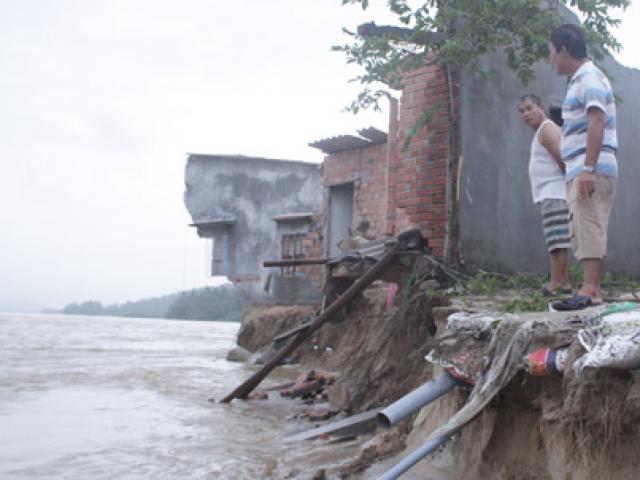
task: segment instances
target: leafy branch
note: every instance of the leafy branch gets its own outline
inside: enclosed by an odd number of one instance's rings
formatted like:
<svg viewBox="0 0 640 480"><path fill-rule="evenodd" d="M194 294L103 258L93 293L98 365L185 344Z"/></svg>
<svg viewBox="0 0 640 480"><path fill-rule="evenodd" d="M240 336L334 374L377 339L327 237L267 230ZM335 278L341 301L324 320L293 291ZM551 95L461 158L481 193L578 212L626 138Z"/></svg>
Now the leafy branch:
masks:
<svg viewBox="0 0 640 480"><path fill-rule="evenodd" d="M390 27L377 27L373 24L357 32L343 30L351 38L347 44L331 47L335 51L342 51L346 56L347 62L362 67L362 73L352 80L362 84L365 88L346 109L356 113L361 109L371 108L380 109L380 100L390 95L389 90L401 90L405 72L429 64L462 66L479 73L479 60L484 54L502 52L507 65L526 86L536 77L533 69L535 62L549 57L549 37L552 30L564 20L560 12L560 5L570 6L581 15L592 55L598 60L611 50L618 51L621 45L611 32L621 21L612 15L612 9L623 10L630 5L630 0L429 0L416 7L409 6L409 0L387 0L387 7L397 18L397 25ZM342 4L358 4L365 11L369 5L369 0L342 0ZM373 84L382 84L382 88L372 88Z"/></svg>

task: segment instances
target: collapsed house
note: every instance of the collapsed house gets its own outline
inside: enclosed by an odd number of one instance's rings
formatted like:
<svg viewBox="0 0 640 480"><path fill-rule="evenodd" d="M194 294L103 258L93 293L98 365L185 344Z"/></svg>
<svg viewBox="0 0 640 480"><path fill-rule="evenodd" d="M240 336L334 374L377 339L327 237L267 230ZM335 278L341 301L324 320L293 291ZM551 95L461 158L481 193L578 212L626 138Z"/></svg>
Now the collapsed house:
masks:
<svg viewBox="0 0 640 480"><path fill-rule="evenodd" d="M339 242L351 237L367 240L393 235L410 228L419 228L434 253L450 263L509 272L521 271L545 273L547 258L537 207L531 200L527 168L531 133L518 119L517 102L523 91L534 92L551 108L558 108L564 97L567 83L545 63L536 64L536 80L525 90L512 72L507 71L496 54L481 61L485 76L462 71L449 78L438 64L408 71L399 100L390 102L388 133L371 128L309 143L325 154L321 169L319 165L222 155L190 155L187 160L185 202L200 236L217 239L228 238L228 251L221 241L214 243L212 274L225 274L233 281L263 284L268 273L261 265L266 259L334 257L340 253ZM633 92L640 81L640 71L624 67L611 58L603 63L622 102L617 106L620 175L609 227L607 270L632 276L640 275L640 251L634 246L640 235L640 224L637 220L637 183L640 178L640 143L635 141L635 128L640 122L640 98ZM295 274L312 280L317 290L322 283L323 267L296 268ZM423 113L439 105L427 125L414 132L414 126Z"/></svg>
<svg viewBox="0 0 640 480"><path fill-rule="evenodd" d="M245 286L258 294L268 282L274 300L285 303L315 301L319 298L318 289L303 270L284 269L278 274L269 271L262 266L264 259L277 258L298 259L304 257L303 239L308 238L313 226L315 213L321 204L320 169L318 164L232 155L215 155L189 154L185 171L185 188L184 200L193 220L192 224L200 237L211 240L209 263L211 276L224 276L235 284Z"/></svg>
<svg viewBox="0 0 640 480"><path fill-rule="evenodd" d="M281 175L292 165L240 157L189 155L185 201L200 236L215 238L213 258L227 258L227 270L215 269L237 283L267 284L276 302L293 303L304 298L296 288L278 288L275 283L302 282L316 300L333 275L343 275L344 253L365 261L367 247L377 239L392 239L414 227L428 243L428 255L448 265L504 271L541 273L547 270L547 256L537 208L531 200L527 168L531 133L517 117L517 101L525 91L535 93L556 113L565 95L566 81L543 62L535 66L536 80L525 90L496 54L481 60L484 76L462 70L449 77L439 64L408 71L398 100L390 101L387 133L373 128L314 141L310 145L325 154L321 168L307 164L305 191L314 191L313 200L297 204L293 198L309 198L294 192L286 202L280 195L266 195L248 204L239 200L263 180L282 191ZM564 376L527 377L522 369L523 358L535 347L568 348L571 363L586 353L577 332L589 326L580 315L566 332L533 341L535 328L548 330L557 317L541 314L536 318L504 318L496 314L476 329L473 322L448 322L447 316L466 307L441 305L439 296L429 296L435 277L421 277L414 264L404 264L390 277L353 297L347 313L330 320L308 308L295 319L281 309L252 311L253 325L243 324L238 343L252 349L270 348L272 337L290 345L297 342L297 361L340 372L328 393L331 412L359 413L393 402L446 368L469 369L469 361L455 362L474 342L481 346L483 362L474 380L480 386L492 383L485 374L508 352L516 352L496 387L460 422L444 427L472 396L472 387L456 385L452 393L432 403L404 424L404 441L365 447L362 462L339 467L340 475L355 474L370 466L373 459L405 449L417 452L424 442L453 440L417 468L420 478L512 478L516 479L631 478L638 465L632 452L637 450L640 386L637 373L623 369L613 372L603 368L588 372L581 380L571 367ZM608 271L640 277L640 251L634 247L640 232L636 209L640 146L633 135L640 120L640 98L634 93L640 73L608 59L603 63L622 102L617 106L620 174L610 225ZM460 347L444 353L430 366L423 359L448 341ZM240 188L229 188L229 172L255 178ZM302 336L318 318L328 322L310 338ZM433 113L426 125L416 130L415 124L427 110ZM263 268L264 261L284 259L276 271ZM530 339L515 350L509 347L518 334ZM262 342L249 342L261 330L271 332ZM367 267L350 278L350 286L368 273ZM372 471L383 475L397 460ZM274 358L274 365L285 356L282 349ZM317 265L301 265L310 259L319 261ZM227 398L245 398L246 391ZM252 215L248 220L242 218L248 208ZM249 385L254 389L263 377Z"/></svg>

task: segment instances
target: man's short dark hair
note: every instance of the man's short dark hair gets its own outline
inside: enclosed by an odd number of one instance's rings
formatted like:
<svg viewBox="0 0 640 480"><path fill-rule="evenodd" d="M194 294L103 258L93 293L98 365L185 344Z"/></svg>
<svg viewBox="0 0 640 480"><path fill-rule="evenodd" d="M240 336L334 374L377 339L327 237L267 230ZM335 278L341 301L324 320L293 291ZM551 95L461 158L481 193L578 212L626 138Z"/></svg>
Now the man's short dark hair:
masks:
<svg viewBox="0 0 640 480"><path fill-rule="evenodd" d="M535 94L531 93L525 93L519 98L519 102L517 103L520 103L524 102L528 100L532 102L534 104L540 107L542 107L542 102L539 96Z"/></svg>
<svg viewBox="0 0 640 480"><path fill-rule="evenodd" d="M551 42L558 53L559 53L563 46L572 57L578 60L584 60L587 56L587 51L585 35L582 28L573 24L563 24L555 29L551 36Z"/></svg>

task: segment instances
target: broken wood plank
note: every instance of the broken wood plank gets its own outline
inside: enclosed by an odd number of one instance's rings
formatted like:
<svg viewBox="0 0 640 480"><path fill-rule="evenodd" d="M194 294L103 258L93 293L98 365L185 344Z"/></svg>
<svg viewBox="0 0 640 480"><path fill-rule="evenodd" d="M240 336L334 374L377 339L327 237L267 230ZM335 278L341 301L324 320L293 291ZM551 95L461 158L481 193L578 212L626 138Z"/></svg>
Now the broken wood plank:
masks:
<svg viewBox="0 0 640 480"><path fill-rule="evenodd" d="M305 329L310 325L312 320L307 320L298 326L282 333L273 338L273 344L277 344L283 340Z"/></svg>
<svg viewBox="0 0 640 480"><path fill-rule="evenodd" d="M405 242L399 240L389 249L387 253L335 301L329 305L325 311L311 322L307 328L296 335L280 350L257 372L223 399L222 403L228 403L235 398L243 399L288 355L304 342L307 337L329 320L354 298L382 274L394 261L399 251L406 246ZM407 232L404 238L411 239L411 233ZM419 231L412 235L420 235Z"/></svg>
<svg viewBox="0 0 640 480"><path fill-rule="evenodd" d="M267 392L283 390L293 387L295 384L295 382L288 382L280 384L279 384L269 387L263 389L263 391Z"/></svg>
<svg viewBox="0 0 640 480"><path fill-rule="evenodd" d="M284 259L271 261L267 261L263 262L263 267L283 267L292 266L315 265L321 265L327 263L328 259L324 258L310 258L308 259Z"/></svg>
<svg viewBox="0 0 640 480"><path fill-rule="evenodd" d="M381 407L366 412L345 418L325 425L288 436L282 440L286 443L292 443L307 440L311 440L325 434L336 435L346 435L362 433L367 431L374 430L377 425L377 413L381 411Z"/></svg>

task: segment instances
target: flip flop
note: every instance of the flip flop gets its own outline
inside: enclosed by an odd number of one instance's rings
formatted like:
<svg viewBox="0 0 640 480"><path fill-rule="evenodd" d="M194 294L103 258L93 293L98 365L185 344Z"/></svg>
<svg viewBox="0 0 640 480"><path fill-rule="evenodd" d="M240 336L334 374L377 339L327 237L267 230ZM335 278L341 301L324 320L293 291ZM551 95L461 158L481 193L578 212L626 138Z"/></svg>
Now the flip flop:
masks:
<svg viewBox="0 0 640 480"><path fill-rule="evenodd" d="M541 288L540 293L545 297L551 297L561 295L565 295L572 294L573 292L574 291L570 288L559 288L555 290L552 290L548 288L548 284L544 284Z"/></svg>
<svg viewBox="0 0 640 480"><path fill-rule="evenodd" d="M592 306L600 305L600 303L594 303L590 297L583 295L575 295L571 298L566 300L557 301L552 303L552 308L557 311L568 311L581 310L586 308Z"/></svg>

